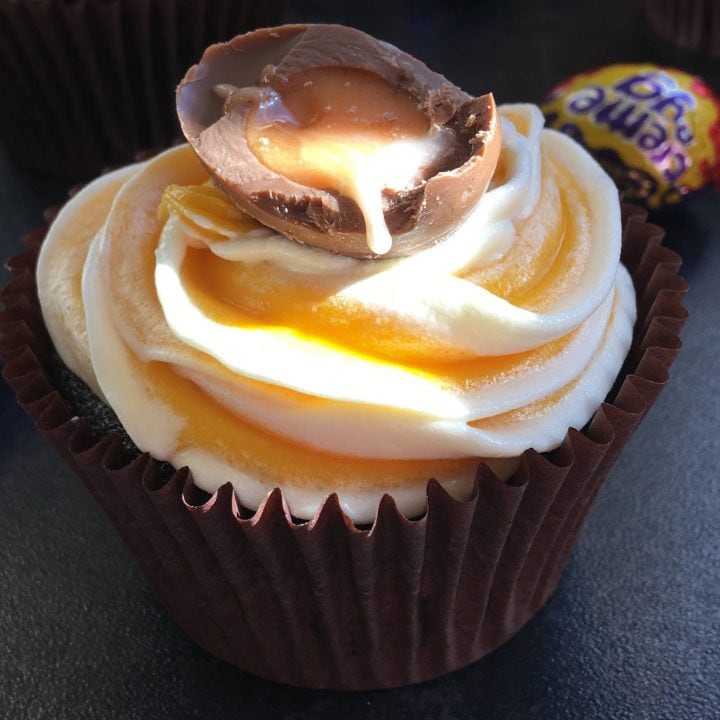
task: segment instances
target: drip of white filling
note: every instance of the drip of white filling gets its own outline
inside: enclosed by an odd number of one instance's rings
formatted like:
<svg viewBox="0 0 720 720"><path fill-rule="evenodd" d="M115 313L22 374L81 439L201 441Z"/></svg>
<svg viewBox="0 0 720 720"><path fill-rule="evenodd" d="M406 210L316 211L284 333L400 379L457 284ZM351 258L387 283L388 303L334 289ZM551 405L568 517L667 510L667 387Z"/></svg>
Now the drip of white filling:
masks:
<svg viewBox="0 0 720 720"><path fill-rule="evenodd" d="M439 160L449 149L453 139L452 131L444 127L433 126L424 136L397 140L384 144L350 136L325 138L311 137L301 142L300 161L310 167L336 168L337 188L357 204L365 222L367 247L374 255L384 255L392 249L392 237L384 217L382 192L386 189L401 191L420 183L429 169L437 165ZM256 121L260 126L284 123L298 127L298 123L277 92L270 88L238 88L229 84L219 84L213 87L215 93L225 99L232 97L251 102L259 100ZM261 138L260 154L269 144L269 139Z"/></svg>
<svg viewBox="0 0 720 720"><path fill-rule="evenodd" d="M384 189L401 190L411 187L418 182L425 169L432 166L447 151L452 140L452 133L447 129L434 126L424 137L399 140L380 147L368 154L357 152L348 153L348 177L344 189L347 195L356 202L364 219L366 230L366 240L369 250L376 255L386 254L392 247L392 238L384 217L382 193Z"/></svg>

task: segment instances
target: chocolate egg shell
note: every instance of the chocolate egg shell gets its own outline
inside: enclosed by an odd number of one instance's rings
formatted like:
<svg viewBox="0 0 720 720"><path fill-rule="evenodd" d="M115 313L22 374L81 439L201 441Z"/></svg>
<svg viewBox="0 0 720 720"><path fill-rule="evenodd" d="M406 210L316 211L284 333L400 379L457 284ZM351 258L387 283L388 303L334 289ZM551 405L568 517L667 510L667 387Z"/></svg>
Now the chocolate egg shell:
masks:
<svg viewBox="0 0 720 720"><path fill-rule="evenodd" d="M475 205L488 186L500 153L501 135L493 95L472 98L418 60L392 46L353 29L334 25L288 25L251 32L207 49L199 63L190 69L177 90L177 108L183 133L216 183L246 212L264 224L300 242L349 256L369 257L363 215L355 201L341 193L302 185L264 166L249 147L246 135L247 120L254 107L251 100L239 101L234 97L226 104L214 89L220 84L241 88L258 86L269 65L275 77L287 78L311 68L337 67L368 72L413 96L430 123L451 129L453 138L451 147L435 165L430 176L403 190L385 189L382 194L384 219L393 238L391 250L384 257L405 255L434 242L451 230Z"/></svg>

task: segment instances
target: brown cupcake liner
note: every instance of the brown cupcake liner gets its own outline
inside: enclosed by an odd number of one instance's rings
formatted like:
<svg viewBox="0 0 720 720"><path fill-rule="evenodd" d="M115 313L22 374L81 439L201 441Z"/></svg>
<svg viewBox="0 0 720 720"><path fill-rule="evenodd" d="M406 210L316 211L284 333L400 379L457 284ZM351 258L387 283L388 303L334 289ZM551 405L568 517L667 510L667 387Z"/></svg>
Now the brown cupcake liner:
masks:
<svg viewBox="0 0 720 720"><path fill-rule="evenodd" d="M429 481L427 514L413 521L401 515L391 497L384 496L371 529L356 528L341 511L336 495L330 496L312 522L300 523L290 518L278 489L272 492L256 513L240 507L229 484L210 497L195 487L186 468L166 474L162 464L144 454L129 452L115 433L98 438L85 420L77 416L50 380L51 349L36 298L34 267L44 230L27 235L28 251L8 263L14 278L0 296L6 307L0 315L0 356L5 362L4 376L39 429L83 479L137 559L144 574L168 612L199 645L236 666L272 680L315 688L362 689L399 686L434 678L479 659L517 632L540 608L556 586L586 514L614 460L667 381L669 369L681 345L678 335L687 315L681 301L687 286L677 274L681 258L660 245L662 230L646 223L641 209L624 206L623 259L637 287L638 311L635 340L610 402L603 403L583 432L571 429L559 449L547 454L525 451L517 474L503 483L485 466L480 466L472 498L462 503L452 499L436 481Z"/></svg>
<svg viewBox="0 0 720 720"><path fill-rule="evenodd" d="M655 31L663 37L681 47L707 54L720 59L720 2L716 0L645 0L646 15Z"/></svg>
<svg viewBox="0 0 720 720"><path fill-rule="evenodd" d="M6 99L0 118L0 138L17 164L60 177L78 179L96 176L106 164L129 162L140 148L168 146L180 133L175 114L174 89L189 67L198 61L206 46L254 28L275 24L280 18L283 0L42 0L0 0L0 96Z"/></svg>

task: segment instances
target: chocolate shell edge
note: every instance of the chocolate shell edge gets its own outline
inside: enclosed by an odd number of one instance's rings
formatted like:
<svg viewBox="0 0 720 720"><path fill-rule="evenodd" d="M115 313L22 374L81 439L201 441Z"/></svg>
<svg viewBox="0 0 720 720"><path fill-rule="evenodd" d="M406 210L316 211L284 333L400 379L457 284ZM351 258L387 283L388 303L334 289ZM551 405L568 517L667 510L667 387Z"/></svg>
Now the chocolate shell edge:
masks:
<svg viewBox="0 0 720 720"><path fill-rule="evenodd" d="M248 146L245 130L252 103L237 103L226 113L224 100L213 90L217 84L231 84L237 87L257 86L264 68L272 64L276 73L290 75L308 68L330 66L366 70L414 96L431 122L453 129L455 143L440 170L408 190L383 190L383 209L386 224L393 238L392 248L384 257L408 255L444 237L474 207L491 180L500 153L501 135L494 99L490 93L474 99L410 55L355 29L334 25L288 25L251 32L207 48L199 63L191 68L177 89L177 108L182 131L213 180L240 208L267 226L299 242L347 256L368 258L375 257L368 249L363 216L355 201L341 194L296 183L263 165Z"/></svg>

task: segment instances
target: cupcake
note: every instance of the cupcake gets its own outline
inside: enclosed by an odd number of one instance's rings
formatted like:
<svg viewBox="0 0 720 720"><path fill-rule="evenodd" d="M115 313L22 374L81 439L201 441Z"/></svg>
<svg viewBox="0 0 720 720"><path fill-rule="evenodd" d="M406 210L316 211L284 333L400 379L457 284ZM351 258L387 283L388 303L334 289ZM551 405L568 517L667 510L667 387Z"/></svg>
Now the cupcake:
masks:
<svg viewBox="0 0 720 720"><path fill-rule="evenodd" d="M364 689L420 682L468 664L498 646L532 617L554 589L586 512L616 456L664 384L684 317L678 257L659 246L659 232L635 209L621 210L613 184L590 156L569 138L545 129L536 106L496 106L491 95L472 98L407 54L347 27L294 25L259 31L210 48L178 87L177 106L188 144L102 176L78 193L58 214L43 241L34 281L36 249L16 260L2 327L6 374L21 402L89 486L137 558L167 610L197 642L227 661L264 677L301 686ZM104 410L78 413L92 395L115 413L123 431L109 433ZM89 389L69 387L65 367Z"/></svg>
<svg viewBox="0 0 720 720"><path fill-rule="evenodd" d="M0 140L11 157L19 164L39 172L72 179L93 177L106 165L131 161L134 153L148 147L165 147L179 136L172 100L173 89L188 67L208 44L226 39L240 32L279 21L280 0L261 2L225 0L80 0L46 0L40 1L0 0L0 79L3 97L7 98L0 121Z"/></svg>
<svg viewBox="0 0 720 720"><path fill-rule="evenodd" d="M655 31L678 46L709 55L720 59L720 0L646 0L645 5L646 15Z"/></svg>

